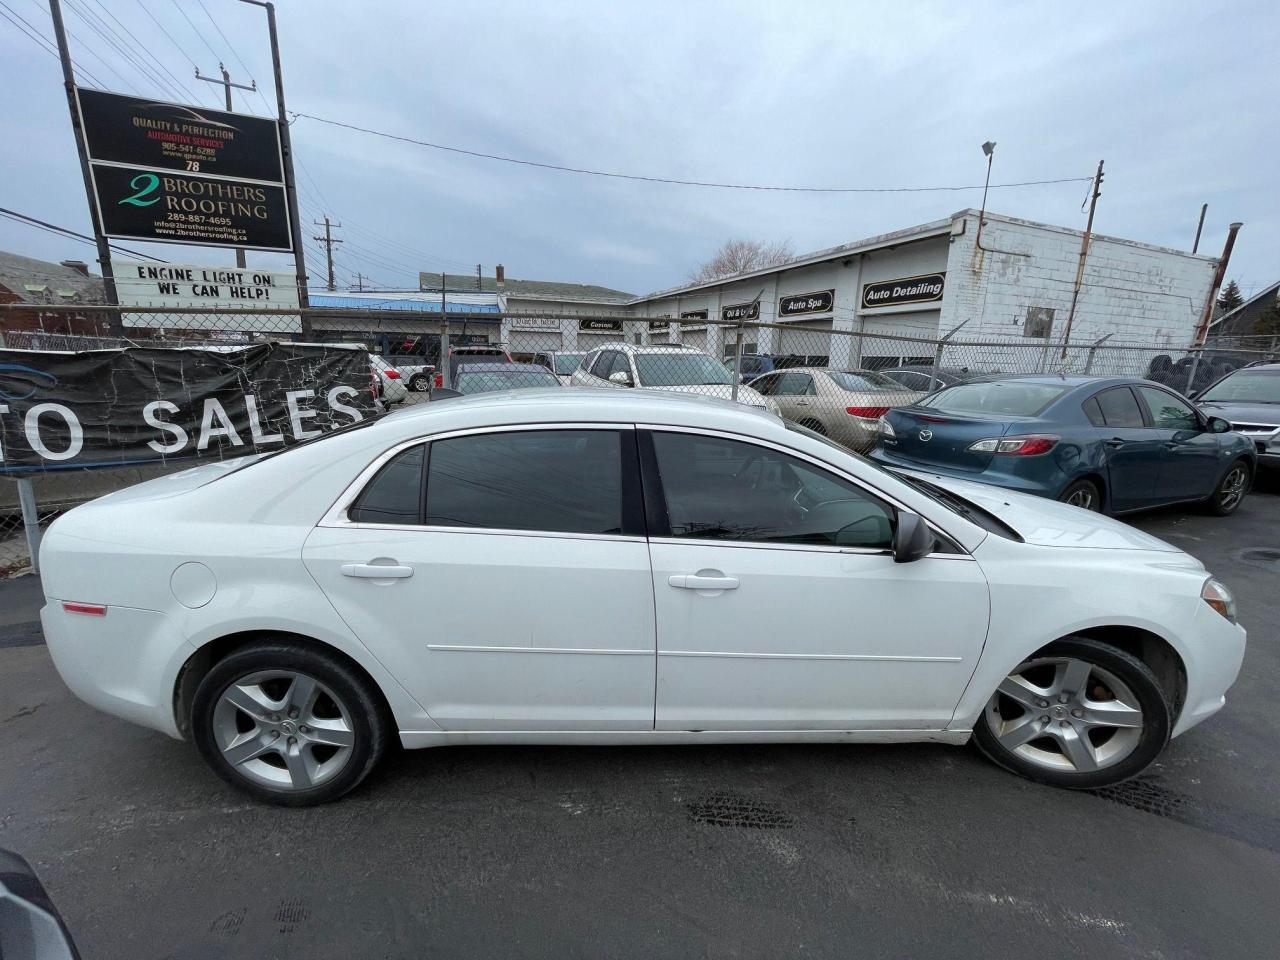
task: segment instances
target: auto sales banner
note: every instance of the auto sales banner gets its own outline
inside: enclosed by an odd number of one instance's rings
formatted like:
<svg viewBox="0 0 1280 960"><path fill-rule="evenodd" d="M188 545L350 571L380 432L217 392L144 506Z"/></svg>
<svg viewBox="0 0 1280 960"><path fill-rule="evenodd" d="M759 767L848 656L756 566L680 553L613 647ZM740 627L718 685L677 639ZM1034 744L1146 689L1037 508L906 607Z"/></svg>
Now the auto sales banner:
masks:
<svg viewBox="0 0 1280 960"><path fill-rule="evenodd" d="M252 346L205 349L131 348L71 353L0 349L0 475L52 470L118 466L190 458L222 459L277 449L365 419L376 412L367 350L347 346L270 343Z"/></svg>

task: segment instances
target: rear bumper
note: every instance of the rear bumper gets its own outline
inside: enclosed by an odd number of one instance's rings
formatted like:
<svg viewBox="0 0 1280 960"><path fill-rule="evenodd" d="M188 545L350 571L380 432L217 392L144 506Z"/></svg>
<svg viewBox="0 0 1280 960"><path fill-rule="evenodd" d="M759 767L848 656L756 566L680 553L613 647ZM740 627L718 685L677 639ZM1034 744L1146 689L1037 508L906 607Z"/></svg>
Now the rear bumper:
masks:
<svg viewBox="0 0 1280 960"><path fill-rule="evenodd" d="M102 711L181 739L175 720L173 698L178 669L195 650L160 612L128 607L108 606L105 617L65 612L59 600L49 598L40 615L48 650L63 681L78 698Z"/></svg>
<svg viewBox="0 0 1280 960"><path fill-rule="evenodd" d="M1040 479L1022 477L990 469L979 471L967 471L896 456L882 445L878 445L867 456L879 463L925 473L932 473L954 479L997 486L1033 495L1055 499L1065 486L1065 474L1060 482L1052 487Z"/></svg>

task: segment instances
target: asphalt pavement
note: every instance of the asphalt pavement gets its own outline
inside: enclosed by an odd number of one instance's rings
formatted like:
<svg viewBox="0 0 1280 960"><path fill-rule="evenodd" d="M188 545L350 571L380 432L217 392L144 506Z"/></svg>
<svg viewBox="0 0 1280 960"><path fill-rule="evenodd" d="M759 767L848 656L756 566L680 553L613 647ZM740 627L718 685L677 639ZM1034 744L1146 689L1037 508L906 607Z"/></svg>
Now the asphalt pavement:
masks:
<svg viewBox="0 0 1280 960"><path fill-rule="evenodd" d="M1169 510L1132 521L1198 556L1235 591L1250 640L1243 671L1224 712L1172 743L1162 760L1143 778L1100 794L1070 793L1028 783L983 762L968 748L936 746L764 746L625 748L456 748L394 753L352 797L327 807L296 811L256 805L205 770L193 748L96 712L72 698L56 675L38 632L39 589L34 576L0 583L0 845L19 851L36 866L88 959L196 958L709 957L1071 957L1212 958L1277 956L1280 939L1280 719L1280 562L1280 497L1274 487L1252 495L1232 519Z"/></svg>

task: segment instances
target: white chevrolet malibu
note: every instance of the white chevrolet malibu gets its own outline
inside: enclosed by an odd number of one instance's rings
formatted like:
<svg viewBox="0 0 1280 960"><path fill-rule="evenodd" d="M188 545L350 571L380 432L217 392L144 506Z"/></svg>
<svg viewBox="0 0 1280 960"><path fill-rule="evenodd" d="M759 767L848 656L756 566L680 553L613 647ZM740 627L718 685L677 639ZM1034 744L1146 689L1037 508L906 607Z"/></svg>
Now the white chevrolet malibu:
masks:
<svg viewBox="0 0 1280 960"><path fill-rule="evenodd" d="M969 741L1008 770L1051 784L1089 789L1137 774L1175 737L1219 710L1240 666L1246 641L1230 595L1192 556L1116 521L1066 505L939 477L894 475L802 428L728 402L649 392L577 390L498 393L440 401L363 423L272 455L200 467L120 491L73 510L54 523L41 548L47 645L66 684L92 706L193 743L219 776L260 799L293 806L326 801L350 791L368 774L393 736L408 748L464 744L622 744Z"/></svg>

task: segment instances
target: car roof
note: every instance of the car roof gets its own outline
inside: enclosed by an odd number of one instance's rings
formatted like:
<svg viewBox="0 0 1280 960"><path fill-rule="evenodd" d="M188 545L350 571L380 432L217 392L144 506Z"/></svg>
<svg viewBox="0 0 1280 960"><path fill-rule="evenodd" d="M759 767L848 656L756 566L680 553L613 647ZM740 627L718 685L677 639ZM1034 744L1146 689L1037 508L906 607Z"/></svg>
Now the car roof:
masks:
<svg viewBox="0 0 1280 960"><path fill-rule="evenodd" d="M590 353L602 350L618 350L632 355L639 354L653 354L703 352L689 345L677 344L637 345L619 341L593 347Z"/></svg>
<svg viewBox="0 0 1280 960"><path fill-rule="evenodd" d="M973 377L956 386L967 385L976 383L1015 380L1026 382L1062 386L1072 389L1085 386L1099 387L1144 382L1144 378L1134 376L1124 377L1099 377L1079 375L1039 374L988 374Z"/></svg>

